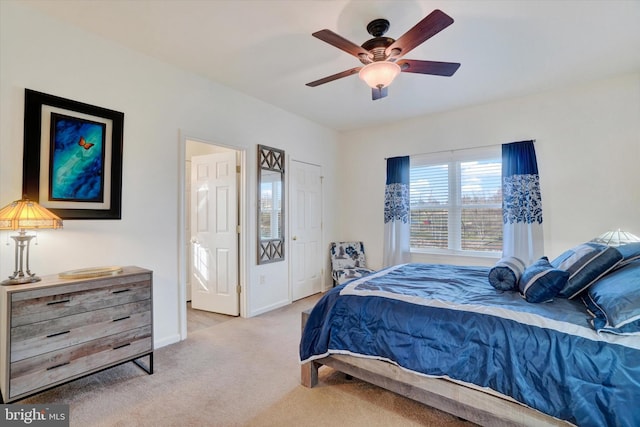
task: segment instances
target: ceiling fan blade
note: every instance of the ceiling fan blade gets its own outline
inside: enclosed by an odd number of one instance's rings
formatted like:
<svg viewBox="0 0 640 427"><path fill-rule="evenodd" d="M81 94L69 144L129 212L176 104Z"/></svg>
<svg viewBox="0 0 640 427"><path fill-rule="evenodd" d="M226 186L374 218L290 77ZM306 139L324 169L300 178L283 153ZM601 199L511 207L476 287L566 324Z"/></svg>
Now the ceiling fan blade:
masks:
<svg viewBox="0 0 640 427"><path fill-rule="evenodd" d="M404 59L397 62L403 72L407 72L443 76L452 76L457 71L460 66L460 63L429 61Z"/></svg>
<svg viewBox="0 0 640 427"><path fill-rule="evenodd" d="M386 49L386 54L396 58L403 56L419 45L450 25L455 21L452 18L440 10L436 9L400 37Z"/></svg>
<svg viewBox="0 0 640 427"><path fill-rule="evenodd" d="M360 58L363 54L366 58L370 56L369 52L360 46L327 29L324 29L311 34L315 37L356 57Z"/></svg>
<svg viewBox="0 0 640 427"><path fill-rule="evenodd" d="M314 87L336 80L345 77L358 73L362 67L357 67L329 76L323 78L306 84L307 86Z"/></svg>
<svg viewBox="0 0 640 427"><path fill-rule="evenodd" d="M372 100L377 100L386 97L388 94L388 87L383 87L381 88L372 88Z"/></svg>

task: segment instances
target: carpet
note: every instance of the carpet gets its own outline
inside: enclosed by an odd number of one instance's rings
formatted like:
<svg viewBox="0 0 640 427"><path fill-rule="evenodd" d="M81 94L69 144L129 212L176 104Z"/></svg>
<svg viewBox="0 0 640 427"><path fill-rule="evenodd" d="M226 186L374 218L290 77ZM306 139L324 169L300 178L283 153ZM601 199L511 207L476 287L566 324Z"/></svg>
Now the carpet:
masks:
<svg viewBox="0 0 640 427"><path fill-rule="evenodd" d="M64 385L16 403L45 404L70 404L70 426L195 426L364 426L474 426L471 423L356 379L349 380L342 374L326 367L320 370L320 384L312 389L301 386L298 353L300 330L300 313L313 306L318 299L316 295L271 312L248 319L236 318L198 329L181 342L158 349L154 352L154 375L148 375L132 363L121 365Z"/></svg>

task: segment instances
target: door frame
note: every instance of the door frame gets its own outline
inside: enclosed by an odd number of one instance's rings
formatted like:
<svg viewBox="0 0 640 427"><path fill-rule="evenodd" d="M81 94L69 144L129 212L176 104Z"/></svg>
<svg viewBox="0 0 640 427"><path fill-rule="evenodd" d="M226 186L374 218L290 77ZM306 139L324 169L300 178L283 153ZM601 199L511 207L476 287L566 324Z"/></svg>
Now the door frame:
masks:
<svg viewBox="0 0 640 427"><path fill-rule="evenodd" d="M238 283L241 289L240 298L240 316L245 318L248 298L248 287L246 281L248 276L247 267L248 229L246 196L247 192L247 172L246 161L247 157L246 148L212 141L212 138L204 138L195 136L187 131L179 130L178 166L178 287L178 305L180 340L187 339L187 319L186 290L187 278L185 225L186 227L186 150L187 140L232 149L239 153L239 159L240 169L238 187L238 215L239 219L238 254Z"/></svg>

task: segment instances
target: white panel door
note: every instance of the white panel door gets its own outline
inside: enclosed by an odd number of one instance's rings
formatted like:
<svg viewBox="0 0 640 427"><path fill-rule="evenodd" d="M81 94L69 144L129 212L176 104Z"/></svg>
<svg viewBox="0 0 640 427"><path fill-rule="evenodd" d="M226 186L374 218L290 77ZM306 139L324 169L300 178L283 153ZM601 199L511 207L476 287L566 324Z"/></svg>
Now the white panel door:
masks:
<svg viewBox="0 0 640 427"><path fill-rule="evenodd" d="M322 291L321 277L323 258L321 251L322 221L322 209L321 170L319 166L292 160L289 173L290 179L290 250L292 294L292 300L297 300Z"/></svg>
<svg viewBox="0 0 640 427"><path fill-rule="evenodd" d="M191 191L192 207L191 211L192 255L191 261L192 287L192 308L232 315L239 315L238 270L238 243L237 226L238 222L237 205L236 152L226 152L192 157L191 168Z"/></svg>

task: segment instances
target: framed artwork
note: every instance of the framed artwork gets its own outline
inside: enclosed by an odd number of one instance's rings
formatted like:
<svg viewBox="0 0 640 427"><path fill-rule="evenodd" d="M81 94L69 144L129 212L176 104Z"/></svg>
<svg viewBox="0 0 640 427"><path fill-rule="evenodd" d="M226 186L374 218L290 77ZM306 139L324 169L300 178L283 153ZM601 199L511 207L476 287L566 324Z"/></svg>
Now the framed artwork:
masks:
<svg viewBox="0 0 640 427"><path fill-rule="evenodd" d="M30 90L25 88L24 150L23 165L23 194L55 213L63 219L121 219L122 161L124 113Z"/></svg>

